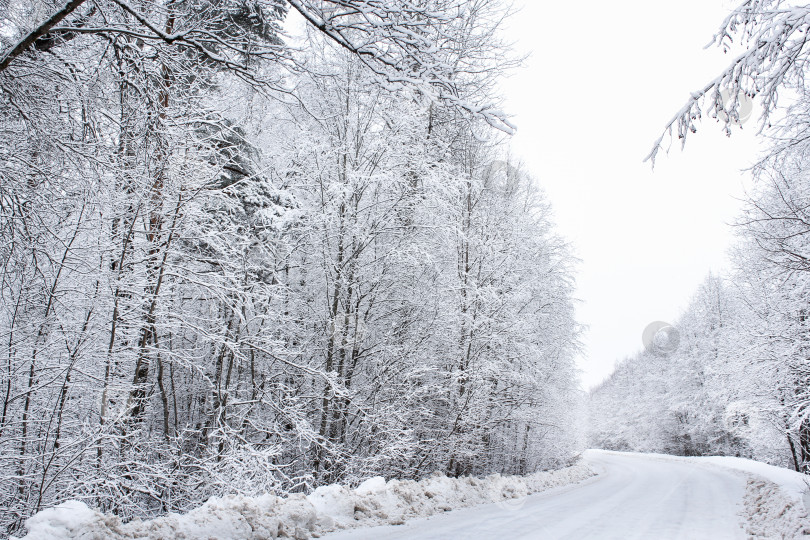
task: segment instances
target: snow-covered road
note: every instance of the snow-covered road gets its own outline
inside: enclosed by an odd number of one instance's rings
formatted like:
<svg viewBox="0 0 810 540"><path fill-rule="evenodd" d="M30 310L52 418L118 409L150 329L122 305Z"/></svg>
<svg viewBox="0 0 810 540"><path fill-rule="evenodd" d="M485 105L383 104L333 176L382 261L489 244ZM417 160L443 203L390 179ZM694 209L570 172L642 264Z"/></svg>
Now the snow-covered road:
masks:
<svg viewBox="0 0 810 540"><path fill-rule="evenodd" d="M577 485L548 491L527 497L522 505L491 504L458 510L424 519L416 519L399 526L386 526L343 531L323 536L330 540L523 539L654 539L715 540L745 538L739 514L745 489L745 477L733 471L703 463L673 460L641 455L588 451L585 458L600 475Z"/></svg>

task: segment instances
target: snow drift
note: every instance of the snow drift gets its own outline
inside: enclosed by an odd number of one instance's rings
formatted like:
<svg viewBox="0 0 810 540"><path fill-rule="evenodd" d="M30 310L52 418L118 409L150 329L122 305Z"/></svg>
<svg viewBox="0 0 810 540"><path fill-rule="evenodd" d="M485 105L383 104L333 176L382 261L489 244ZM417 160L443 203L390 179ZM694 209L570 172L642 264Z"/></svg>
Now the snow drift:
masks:
<svg viewBox="0 0 810 540"><path fill-rule="evenodd" d="M581 462L567 468L524 476L505 476L494 474L481 479L472 477L452 478L436 473L422 480L391 480L375 477L367 480L354 489L339 485L330 485L317 488L310 495L294 494L284 498L268 495L257 497L234 496L213 497L201 506L185 514L172 514L146 521L137 519L125 524L117 517L103 514L78 501L69 501L39 512L27 520L28 533L23 540L46 540L79 539L83 540L149 538L154 539L194 538L217 539L258 539L283 538L306 539L329 531L353 527L386 524L403 524L408 518L428 516L440 512L487 503L516 505L527 495L556 487L579 482L596 474Z"/></svg>
<svg viewBox="0 0 810 540"><path fill-rule="evenodd" d="M744 501L744 516L746 520L745 528L749 538L759 540L803 538L810 535L810 518L808 514L810 495L807 475L791 470L746 459L731 457L707 457L705 461L740 471L748 476Z"/></svg>
<svg viewBox="0 0 810 540"><path fill-rule="evenodd" d="M751 540L762 540L804 538L810 534L810 518L807 513L810 508L810 487L808 476L795 471L744 458L717 456L698 458L700 461L732 469L744 473L747 477L746 491L743 502L746 533Z"/></svg>

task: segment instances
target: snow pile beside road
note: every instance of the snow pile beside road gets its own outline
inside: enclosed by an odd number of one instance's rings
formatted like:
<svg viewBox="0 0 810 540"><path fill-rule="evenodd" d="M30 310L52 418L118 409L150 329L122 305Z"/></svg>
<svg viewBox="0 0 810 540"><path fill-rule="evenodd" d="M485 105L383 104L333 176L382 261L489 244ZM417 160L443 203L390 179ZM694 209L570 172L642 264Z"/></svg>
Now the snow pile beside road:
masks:
<svg viewBox="0 0 810 540"><path fill-rule="evenodd" d="M746 520L745 528L749 538L766 540L802 538L810 534L810 517L808 513L810 496L807 476L798 472L747 459L732 457L704 457L701 461L710 463L743 472L748 477L744 499L744 516Z"/></svg>
<svg viewBox="0 0 810 540"><path fill-rule="evenodd" d="M202 506L184 514L171 514L148 521L135 520L123 525L118 517L101 514L78 501L69 501L38 513L27 520L26 525L29 531L24 540L69 539L91 540L144 538L161 539L183 538L188 539L230 538L237 539L263 539L283 537L294 538L308 538L306 531L314 529L316 518L315 509L303 494L283 499L270 495L250 498L241 496L213 497Z"/></svg>
<svg viewBox="0 0 810 540"><path fill-rule="evenodd" d="M794 500L803 502L808 500L809 480L808 476L786 468L770 465L760 462L747 459L732 457L713 456L701 458L701 460L748 473L760 476L779 486L787 496Z"/></svg>
<svg viewBox="0 0 810 540"><path fill-rule="evenodd" d="M147 538L154 539L194 538L217 539L247 539L292 538L300 540L338 529L385 524L400 524L410 518L427 516L440 512L487 503L516 504L529 494L582 481L596 474L586 465L581 462L568 468L525 476L491 475L481 479L471 477L449 478L438 473L422 480L385 480L380 477L368 479L355 489L334 485L320 487L307 496L297 494L284 498L268 495L257 497L229 496L212 498L201 506L185 514L172 514L146 521L136 520L123 524L117 517L102 514L77 501L69 501L36 514L25 523L29 531L23 540L47 540L78 539L82 540Z"/></svg>
<svg viewBox="0 0 810 540"><path fill-rule="evenodd" d="M744 499L744 511L746 519L746 532L751 539L763 540L803 538L810 534L810 521L802 503L789 495L775 483L760 478L750 477L747 483L746 492Z"/></svg>

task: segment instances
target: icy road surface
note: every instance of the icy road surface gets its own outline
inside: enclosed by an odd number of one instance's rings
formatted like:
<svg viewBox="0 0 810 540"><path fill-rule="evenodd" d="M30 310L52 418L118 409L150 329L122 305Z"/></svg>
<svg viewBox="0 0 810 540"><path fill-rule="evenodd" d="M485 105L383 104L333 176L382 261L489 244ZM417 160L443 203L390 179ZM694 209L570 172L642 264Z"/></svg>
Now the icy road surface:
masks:
<svg viewBox="0 0 810 540"><path fill-rule="evenodd" d="M599 476L576 485L557 489L530 496L509 506L505 504L492 504L457 510L429 518L415 519L399 526L385 526L343 531L323 536L329 540L379 540L544 539L575 539L716 540L745 538L739 514L745 487L745 477L738 473L708 464L673 460L641 455L588 451L584 457Z"/></svg>

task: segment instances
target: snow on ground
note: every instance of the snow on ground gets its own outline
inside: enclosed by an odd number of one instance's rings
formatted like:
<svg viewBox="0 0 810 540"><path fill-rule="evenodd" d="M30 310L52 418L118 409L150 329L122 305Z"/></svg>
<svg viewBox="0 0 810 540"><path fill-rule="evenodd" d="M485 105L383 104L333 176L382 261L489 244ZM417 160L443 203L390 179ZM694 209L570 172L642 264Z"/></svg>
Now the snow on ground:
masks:
<svg viewBox="0 0 810 540"><path fill-rule="evenodd" d="M744 502L744 514L746 518L746 532L750 538L763 540L803 538L810 534L810 520L802 502L786 494L780 486L761 477L752 477L748 480Z"/></svg>
<svg viewBox="0 0 810 540"><path fill-rule="evenodd" d="M634 454L657 460L691 462L695 464L733 470L746 478L746 486L741 515L744 519L744 528L749 539L766 540L803 538L810 535L810 480L807 475L788 469L748 459L724 456L690 457L679 457L663 454L640 454Z"/></svg>
<svg viewBox="0 0 810 540"><path fill-rule="evenodd" d="M798 538L810 535L810 519L807 514L810 509L810 484L806 475L784 468L778 467L747 459L720 456L714 457L698 458L703 461L746 473L748 478L744 503L744 513L746 517L746 531L752 539L773 539L778 538L787 539Z"/></svg>
<svg viewBox="0 0 810 540"><path fill-rule="evenodd" d="M722 456L686 457L655 453L632 453L632 455L648 457L654 459L690 461L697 463L707 463L762 477L772 483L777 484L784 494L793 500L802 502L805 507L810 511L810 477L793 470L743 458ZM624 454L624 452L616 452L601 450L597 452Z"/></svg>
<svg viewBox="0 0 810 540"><path fill-rule="evenodd" d="M582 483L528 496L519 507L505 508L492 504L411 520L400 526L384 526L346 530L328 534L323 540L488 540L495 539L524 540L746 540L741 513L747 480L741 473L691 460L667 460L629 453L587 451L583 458L599 475Z"/></svg>
<svg viewBox="0 0 810 540"><path fill-rule="evenodd" d="M525 477L493 475L480 479L472 477L450 478L438 473L419 481L372 478L353 489L338 485L323 486L306 496L298 494L284 498L268 495L257 497L229 496L212 498L203 505L185 514L172 514L146 521L136 520L123 524L117 517L101 514L79 501L69 501L36 514L25 523L29 531L24 540L101 539L128 539L139 538L162 539L186 538L227 539L309 538L330 531L361 526L402 524L409 519L492 502L507 508L520 506L527 495L579 482L595 475L588 466L581 462L573 466L556 471L540 472Z"/></svg>
<svg viewBox="0 0 810 540"><path fill-rule="evenodd" d="M492 504L411 520L401 526L381 526L348 530L327 534L328 540L479 540L497 538L516 540L612 540L699 540L790 539L803 537L804 525L803 508L781 493L777 485L747 471L755 469L778 478L796 474L745 461L676 457L658 454L641 454L590 450L584 453L585 462L600 473L594 479L575 485L528 496L521 505L508 508Z"/></svg>
<svg viewBox="0 0 810 540"><path fill-rule="evenodd" d="M734 457L714 456L710 457L697 458L703 461L760 476L779 486L787 496L797 501L801 501L810 509L808 497L810 487L807 476L792 470L767 464L752 460Z"/></svg>
<svg viewBox="0 0 810 540"><path fill-rule="evenodd" d="M40 512L28 520L25 540L66 539L227 539L310 538L333 532L337 540L395 539L480 538L635 538L790 539L810 536L810 520L804 500L810 500L804 474L744 459L723 457L689 458L652 454L588 451L576 466L522 477L493 475L481 479L469 477L454 479L436 473L420 481L371 478L354 489L339 485L322 486L308 495L246 497L240 496L215 497L187 514L171 514L150 520L134 520L124 525L117 517L102 514L75 500Z"/></svg>

